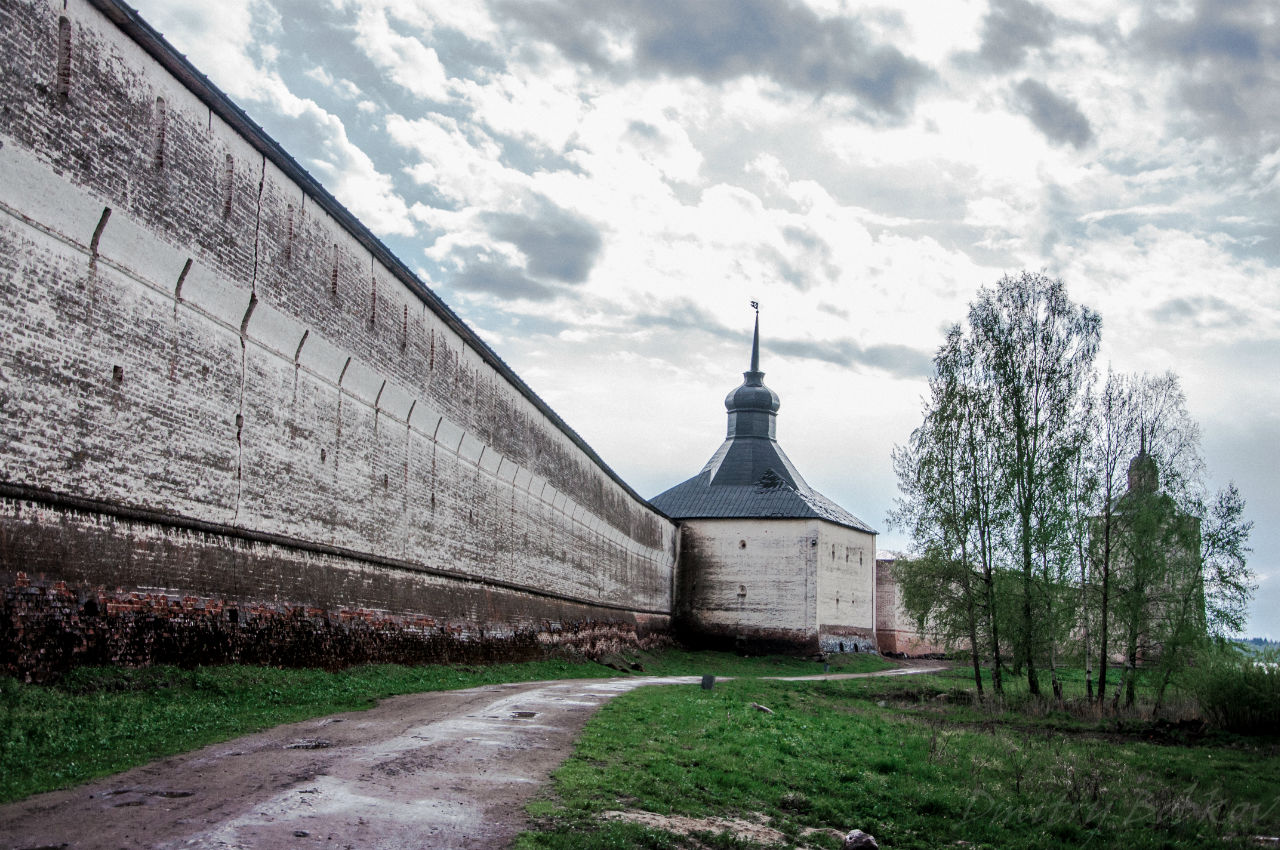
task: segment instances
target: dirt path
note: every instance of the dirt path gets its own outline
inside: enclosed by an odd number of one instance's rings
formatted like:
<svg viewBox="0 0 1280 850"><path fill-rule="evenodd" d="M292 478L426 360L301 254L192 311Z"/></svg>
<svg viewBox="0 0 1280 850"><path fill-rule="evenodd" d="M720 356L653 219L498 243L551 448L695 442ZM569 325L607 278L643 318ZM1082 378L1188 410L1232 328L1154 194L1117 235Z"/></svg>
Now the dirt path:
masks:
<svg viewBox="0 0 1280 850"><path fill-rule="evenodd" d="M0 807L0 847L27 850L62 848L324 848L360 850L505 847L526 824L524 805L566 756L591 713L612 697L643 685L697 683L698 677L648 677L521 683L387 698L375 708L291 724L159 761L94 782ZM864 674L830 674L794 679L837 679L930 672L938 667L915 667Z"/></svg>

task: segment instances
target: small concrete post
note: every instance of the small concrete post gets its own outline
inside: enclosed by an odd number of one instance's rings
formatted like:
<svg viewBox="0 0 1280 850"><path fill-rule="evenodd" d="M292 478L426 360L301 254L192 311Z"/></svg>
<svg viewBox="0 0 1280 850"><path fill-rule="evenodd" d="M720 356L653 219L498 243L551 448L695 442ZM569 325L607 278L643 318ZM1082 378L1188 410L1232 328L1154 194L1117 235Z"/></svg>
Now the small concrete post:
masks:
<svg viewBox="0 0 1280 850"><path fill-rule="evenodd" d="M704 690L709 691L713 689L715 679L715 675L703 675L701 682L701 688Z"/></svg>

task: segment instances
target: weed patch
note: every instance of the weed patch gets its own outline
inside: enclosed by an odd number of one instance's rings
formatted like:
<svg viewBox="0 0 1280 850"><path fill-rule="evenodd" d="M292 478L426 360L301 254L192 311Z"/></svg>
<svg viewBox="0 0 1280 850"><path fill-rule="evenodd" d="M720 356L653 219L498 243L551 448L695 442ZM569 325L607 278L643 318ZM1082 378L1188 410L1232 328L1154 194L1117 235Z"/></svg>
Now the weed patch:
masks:
<svg viewBox="0 0 1280 850"><path fill-rule="evenodd" d="M1280 765L1273 742L1200 738L1192 748L1173 740L1147 741L1138 734L1118 734L1093 721L1060 711L1034 717L956 696L960 681L951 675L791 683L756 680L729 681L709 692L685 687L640 689L613 700L589 723L574 756L555 774L555 791L531 809L539 828L520 837L517 847L647 846L619 833L603 813L622 810L698 820L764 818L788 846L839 847L834 836L857 827L875 835L883 847L930 848L949 845L1044 848L1071 846L1145 848L1253 845L1251 836L1280 832ZM773 707L772 716L749 708L753 702ZM673 846L691 846L678 834L668 833ZM655 821L647 823L644 841L654 841Z"/></svg>

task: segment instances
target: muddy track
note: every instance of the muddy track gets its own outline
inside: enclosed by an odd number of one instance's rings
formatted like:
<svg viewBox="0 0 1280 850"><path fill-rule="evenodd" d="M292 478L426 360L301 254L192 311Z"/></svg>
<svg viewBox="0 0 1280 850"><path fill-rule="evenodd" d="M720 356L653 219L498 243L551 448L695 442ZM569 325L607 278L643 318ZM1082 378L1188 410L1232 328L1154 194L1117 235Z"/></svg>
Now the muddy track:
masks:
<svg viewBox="0 0 1280 850"><path fill-rule="evenodd" d="M0 808L0 847L27 850L54 848L324 848L360 850L505 847L527 824L523 806L567 755L586 721L599 706L616 695L648 684L692 684L698 677L645 677L522 683L393 697L370 709L290 724L158 761L75 788L42 794ZM930 672L939 668L921 667L866 675ZM806 679L857 677L835 674Z"/></svg>

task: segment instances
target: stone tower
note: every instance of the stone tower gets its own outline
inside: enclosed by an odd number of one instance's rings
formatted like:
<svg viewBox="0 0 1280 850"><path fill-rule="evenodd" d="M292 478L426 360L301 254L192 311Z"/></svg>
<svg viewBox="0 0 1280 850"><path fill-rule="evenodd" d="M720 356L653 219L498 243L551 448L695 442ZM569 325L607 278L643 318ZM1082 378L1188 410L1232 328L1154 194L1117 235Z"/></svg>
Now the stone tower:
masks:
<svg viewBox="0 0 1280 850"><path fill-rule="evenodd" d="M681 524L681 547L676 609L677 628L687 637L702 643L752 650L804 652L849 651L875 648L875 530L807 484L777 441L776 426L780 397L764 384L759 365L759 322L757 313L748 372L724 400L728 418L726 439L697 475L655 497L651 503Z"/></svg>

